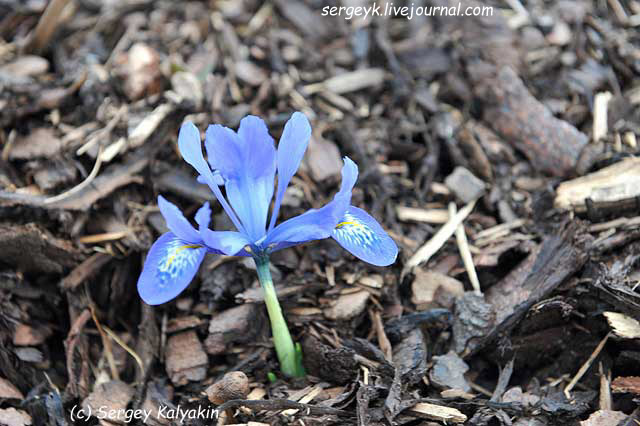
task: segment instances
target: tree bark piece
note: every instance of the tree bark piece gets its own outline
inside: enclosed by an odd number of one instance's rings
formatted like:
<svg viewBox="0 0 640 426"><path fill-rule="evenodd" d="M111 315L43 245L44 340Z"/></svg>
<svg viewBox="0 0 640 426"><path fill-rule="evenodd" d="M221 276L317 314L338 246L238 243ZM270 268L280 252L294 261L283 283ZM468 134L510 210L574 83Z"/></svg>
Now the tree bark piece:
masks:
<svg viewBox="0 0 640 426"><path fill-rule="evenodd" d="M185 385L189 381L199 381L205 378L208 365L208 358L195 331L188 331L170 337L167 342L166 357L166 370L172 382L176 385Z"/></svg>
<svg viewBox="0 0 640 426"><path fill-rule="evenodd" d="M588 137L566 121L555 118L549 109L536 99L529 91L513 69L506 67L488 73L478 83L476 87L477 96L484 101L484 121L490 124L493 129L527 157L536 170L555 176L567 176L573 172L583 148L587 145Z"/></svg>

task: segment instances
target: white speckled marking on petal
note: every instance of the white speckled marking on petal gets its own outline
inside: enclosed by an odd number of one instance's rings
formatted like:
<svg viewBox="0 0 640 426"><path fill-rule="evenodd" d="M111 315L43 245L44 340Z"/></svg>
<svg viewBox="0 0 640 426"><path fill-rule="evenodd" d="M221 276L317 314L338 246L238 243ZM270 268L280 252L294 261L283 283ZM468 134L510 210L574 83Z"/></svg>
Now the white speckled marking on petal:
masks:
<svg viewBox="0 0 640 426"><path fill-rule="evenodd" d="M387 234L374 218L362 210L351 205L336 226L331 235L341 246L360 259L377 266L387 266L394 262L397 256L397 247L395 243Z"/></svg>
<svg viewBox="0 0 640 426"><path fill-rule="evenodd" d="M341 221L336 227L333 232L334 235L341 239L349 242L349 243L363 247L370 247L376 242L376 236L371 229L350 213L346 213Z"/></svg>
<svg viewBox="0 0 640 426"><path fill-rule="evenodd" d="M161 236L153 245L147 256L144 267L137 286L140 295L145 302L152 305L164 303L174 298L186 288L194 277L208 249L200 244L191 244L176 237L173 233L169 232Z"/></svg>
<svg viewBox="0 0 640 426"><path fill-rule="evenodd" d="M178 239L174 239L165 245L164 252L159 262L156 275L159 287L163 288L175 282L183 275L185 271L198 267L201 261L201 257L205 250L202 245L192 244L188 244Z"/></svg>

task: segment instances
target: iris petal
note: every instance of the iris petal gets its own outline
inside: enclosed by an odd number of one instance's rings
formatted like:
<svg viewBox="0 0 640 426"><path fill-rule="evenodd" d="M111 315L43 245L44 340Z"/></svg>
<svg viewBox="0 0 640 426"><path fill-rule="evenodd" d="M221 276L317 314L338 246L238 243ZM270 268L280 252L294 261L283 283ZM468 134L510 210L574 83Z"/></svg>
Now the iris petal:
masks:
<svg viewBox="0 0 640 426"><path fill-rule="evenodd" d="M363 210L353 206L350 206L333 231L331 236L344 248L355 256L364 261L379 266L386 266L392 264L396 259L398 251L397 246L375 219Z"/></svg>
<svg viewBox="0 0 640 426"><path fill-rule="evenodd" d="M191 165L198 171L205 182L211 189L227 214L238 229L244 232L244 227L231 208L222 194L218 186L218 182L203 156L199 131L192 122L186 122L181 127L178 140L180 152L185 161Z"/></svg>
<svg viewBox="0 0 640 426"><path fill-rule="evenodd" d="M147 304L156 305L164 303L173 299L187 287L194 277L206 253L206 249L201 245L185 242L169 231L162 235L153 245L147 256L143 269L138 281L137 286L140 296Z"/></svg>
<svg viewBox="0 0 640 426"><path fill-rule="evenodd" d="M243 143L241 149L245 162L244 167L251 176L272 176L272 183L276 167L276 152L273 138L269 135L267 126L261 118L249 115L241 119L238 134Z"/></svg>
<svg viewBox="0 0 640 426"><path fill-rule="evenodd" d="M209 126L205 142L210 163L215 169L219 170L225 182L226 193L230 203L242 222L248 235L254 242L265 236L266 221L270 202L274 192L275 162L275 148L264 121L254 116L247 116L241 120L238 134L227 128L219 125Z"/></svg>
<svg viewBox="0 0 640 426"><path fill-rule="evenodd" d="M242 233L231 231L213 231L207 228L208 229L201 229L201 233L203 240L210 252L221 254L236 256L246 256L249 254L243 251L244 247L250 244L250 242Z"/></svg>
<svg viewBox="0 0 640 426"><path fill-rule="evenodd" d="M328 204L319 209L312 209L300 215L290 219L276 226L267 236L266 243L273 250L278 250L295 244L318 239L328 238L349 207L351 199L351 193L357 179L358 171L357 165L345 156L342 171L341 189Z"/></svg>
<svg viewBox="0 0 640 426"><path fill-rule="evenodd" d="M239 136L233 130L218 124L208 126L206 131L205 144L209 163L213 169L219 171L224 179L237 178L242 172L244 167L242 155L240 150L242 144Z"/></svg>
<svg viewBox="0 0 640 426"><path fill-rule="evenodd" d="M178 207L168 201L160 195L158 197L158 204L160 211L164 218L167 224L167 227L179 238L185 241L195 243L199 243L201 240L199 234L184 216Z"/></svg>
<svg viewBox="0 0 640 426"><path fill-rule="evenodd" d="M278 215L283 196L291 179L296 172L304 155L310 140L311 134L311 127L306 116L299 112L294 112L285 125L284 130L278 145L277 159L278 182L275 202L269 226L269 230L273 229Z"/></svg>

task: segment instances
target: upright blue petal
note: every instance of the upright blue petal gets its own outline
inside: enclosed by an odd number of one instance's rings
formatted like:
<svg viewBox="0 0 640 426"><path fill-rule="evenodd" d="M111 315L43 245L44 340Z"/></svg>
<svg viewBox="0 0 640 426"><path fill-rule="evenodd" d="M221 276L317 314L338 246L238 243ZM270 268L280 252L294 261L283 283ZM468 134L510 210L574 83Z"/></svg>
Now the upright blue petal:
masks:
<svg viewBox="0 0 640 426"><path fill-rule="evenodd" d="M245 227L246 233L253 241L257 241L265 235L266 222L269 206L274 191L275 163L275 150L273 140L269 134L264 121L254 116L247 116L241 120L238 134L227 128L219 125L208 126L205 143L210 163L215 169L219 170L225 182L226 193L230 203Z"/></svg>
<svg viewBox="0 0 640 426"><path fill-rule="evenodd" d="M392 264L396 259L398 251L396 244L388 235L374 218L361 209L351 205L334 229L331 236L344 248L355 256L364 261L379 266L386 266Z"/></svg>
<svg viewBox="0 0 640 426"><path fill-rule="evenodd" d="M195 275L206 253L206 248L198 244L191 244L180 239L172 231L162 235L153 245L147 256L143 269L138 281L137 286L140 296L147 304L156 305L164 303L173 299L187 287Z"/></svg>
<svg viewBox="0 0 640 426"><path fill-rule="evenodd" d="M200 133L193 123L187 122L181 126L178 140L180 152L185 161L196 169L214 193L219 202L238 230L244 232L245 229L223 196L218 186L218 179L215 178L213 173L204 158L201 145Z"/></svg>
<svg viewBox="0 0 640 426"><path fill-rule="evenodd" d="M241 149L242 143L239 135L231 129L218 124L209 125L206 131L205 144L209 163L214 170L219 171L223 179L237 178L243 171L244 166Z"/></svg>
<svg viewBox="0 0 640 426"><path fill-rule="evenodd" d="M213 231L207 228L201 228L201 235L209 252L234 256L248 256L249 254L243 249L251 243L242 233L230 231Z"/></svg>
<svg viewBox="0 0 640 426"><path fill-rule="evenodd" d="M357 165L345 156L342 171L341 189L328 204L319 209L312 209L298 216L281 223L268 233L265 243L273 250L278 250L295 244L313 240L327 238L332 235L333 230L348 209L351 199L351 193L357 179L358 171Z"/></svg>
<svg viewBox="0 0 640 426"><path fill-rule="evenodd" d="M311 127L306 116L299 112L294 112L285 125L284 130L278 145L277 156L277 164L278 180L276 196L273 210L269 226L269 230L273 229L275 225L283 197L290 181L296 172L307 148L311 137Z"/></svg>
<svg viewBox="0 0 640 426"><path fill-rule="evenodd" d="M165 199L165 198L160 195L158 197L158 204L160 211L164 218L167 224L167 227L179 238L185 241L193 243L197 243L201 242L200 235L183 215L179 208Z"/></svg>

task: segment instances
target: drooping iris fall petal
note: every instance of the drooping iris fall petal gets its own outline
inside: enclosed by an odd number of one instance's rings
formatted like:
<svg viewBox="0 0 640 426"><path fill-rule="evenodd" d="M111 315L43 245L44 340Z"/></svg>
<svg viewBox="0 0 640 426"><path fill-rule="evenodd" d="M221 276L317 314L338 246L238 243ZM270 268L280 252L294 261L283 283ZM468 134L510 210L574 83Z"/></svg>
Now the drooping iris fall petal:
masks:
<svg viewBox="0 0 640 426"><path fill-rule="evenodd" d="M398 250L396 244L381 227L376 220L363 210L354 206L350 206L333 230L331 236L335 240L345 249L360 259L371 264L379 266L386 266L391 264L396 261Z"/></svg>
<svg viewBox="0 0 640 426"><path fill-rule="evenodd" d="M140 296L147 304L156 305L164 303L173 299L187 287L197 272L207 250L204 246L183 241L170 231L162 235L152 246L148 254L141 274L138 280L137 286Z"/></svg>
<svg viewBox="0 0 640 426"><path fill-rule="evenodd" d="M294 245L293 243L301 243L330 237L333 230L348 208L351 200L351 193L357 179L358 173L357 165L346 156L343 164L341 188L331 202L319 209L312 209L298 216L292 218L278 225L267 235L266 244L276 250Z"/></svg>

